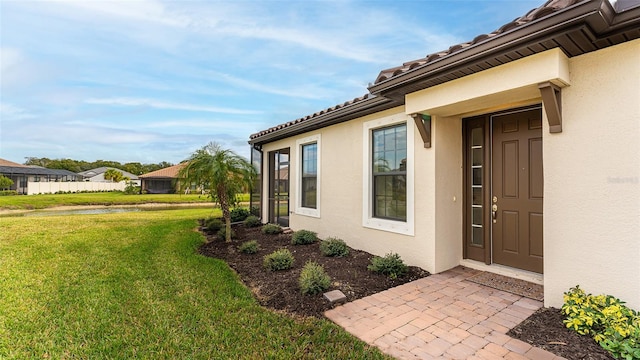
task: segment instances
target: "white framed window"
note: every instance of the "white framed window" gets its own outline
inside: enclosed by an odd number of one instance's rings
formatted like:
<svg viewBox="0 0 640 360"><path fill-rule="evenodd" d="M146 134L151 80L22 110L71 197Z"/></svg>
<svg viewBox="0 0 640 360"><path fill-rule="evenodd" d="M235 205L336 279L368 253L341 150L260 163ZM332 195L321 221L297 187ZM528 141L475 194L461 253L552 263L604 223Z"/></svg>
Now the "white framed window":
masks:
<svg viewBox="0 0 640 360"><path fill-rule="evenodd" d="M314 217L320 217L321 169L321 135L317 134L296 140L297 159L296 174L296 214Z"/></svg>
<svg viewBox="0 0 640 360"><path fill-rule="evenodd" d="M399 114L363 123L363 185L363 226L365 227L408 235L414 235L414 126L407 115Z"/></svg>

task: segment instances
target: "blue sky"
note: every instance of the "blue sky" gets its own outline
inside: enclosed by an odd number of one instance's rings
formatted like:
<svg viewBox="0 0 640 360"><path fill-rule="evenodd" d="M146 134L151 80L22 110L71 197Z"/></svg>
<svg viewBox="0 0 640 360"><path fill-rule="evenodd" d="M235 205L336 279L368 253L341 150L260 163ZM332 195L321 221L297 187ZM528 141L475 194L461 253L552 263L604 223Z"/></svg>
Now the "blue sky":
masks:
<svg viewBox="0 0 640 360"><path fill-rule="evenodd" d="M542 4L544 0L494 1L472 0L422 1L107 1L40 1L0 0L0 158L22 163L25 157L69 158L90 161L98 159L140 163L179 162L210 141L216 141L244 156L249 154L248 135L277 124L293 120L367 93L367 84L374 81L380 71L472 39L479 34L489 32Z"/></svg>

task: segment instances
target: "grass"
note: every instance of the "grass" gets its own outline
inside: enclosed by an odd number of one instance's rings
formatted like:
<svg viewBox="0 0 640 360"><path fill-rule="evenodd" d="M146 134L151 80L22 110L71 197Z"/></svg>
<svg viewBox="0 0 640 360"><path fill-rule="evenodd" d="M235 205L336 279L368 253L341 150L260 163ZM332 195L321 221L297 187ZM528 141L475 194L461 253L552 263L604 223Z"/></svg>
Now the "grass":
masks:
<svg viewBox="0 0 640 360"><path fill-rule="evenodd" d="M121 192L105 192L103 193L50 194L29 195L11 196L0 196L0 209L42 209L56 206L71 205L127 205L153 203L173 204L178 203L199 203L212 202L211 198L205 195L189 194L145 194L127 195ZM249 202L249 194L242 194L239 199L243 202Z"/></svg>
<svg viewBox="0 0 640 360"><path fill-rule="evenodd" d="M42 358L185 359L235 358L242 359L266 358L279 359L337 359L386 358L376 349L367 346L327 320L298 320L263 309L224 262L196 254L196 249L205 239L194 230L197 218L210 216L211 209L175 210L101 215L56 216L37 218L3 218L0 234L0 359Z"/></svg>

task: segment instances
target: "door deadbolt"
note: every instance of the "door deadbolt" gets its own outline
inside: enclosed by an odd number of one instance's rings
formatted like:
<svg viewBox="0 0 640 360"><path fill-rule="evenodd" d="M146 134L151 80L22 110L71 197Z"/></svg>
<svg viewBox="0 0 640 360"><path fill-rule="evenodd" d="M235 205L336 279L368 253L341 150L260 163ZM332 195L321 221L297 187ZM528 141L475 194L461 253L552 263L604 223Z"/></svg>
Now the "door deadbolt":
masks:
<svg viewBox="0 0 640 360"><path fill-rule="evenodd" d="M497 203L498 199L497 196L493 196L492 199L493 203Z"/></svg>

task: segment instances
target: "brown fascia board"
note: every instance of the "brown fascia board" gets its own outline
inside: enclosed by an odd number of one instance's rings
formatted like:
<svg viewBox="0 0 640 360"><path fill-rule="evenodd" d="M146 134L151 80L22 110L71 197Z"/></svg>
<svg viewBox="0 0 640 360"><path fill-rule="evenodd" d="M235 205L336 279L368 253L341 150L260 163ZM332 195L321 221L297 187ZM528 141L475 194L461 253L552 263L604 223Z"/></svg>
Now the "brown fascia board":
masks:
<svg viewBox="0 0 640 360"><path fill-rule="evenodd" d="M398 102L394 100L382 97L370 97L370 98L315 117L280 129L249 140L249 144L253 146L260 145L303 133L361 117L402 105L405 102Z"/></svg>
<svg viewBox="0 0 640 360"><path fill-rule="evenodd" d="M512 49L517 48L541 38L547 38L551 35L560 33L567 29L586 22L585 19L591 18L595 25L599 23L602 29L604 19L600 15L601 7L607 7L613 11L608 1L591 1L579 3L550 16L524 24L512 30L488 39L485 41L469 47L453 54L439 59L373 85L369 88L370 94L386 96L391 94L398 95L404 95L398 88L446 73L469 67L490 57L494 57L505 53Z"/></svg>

